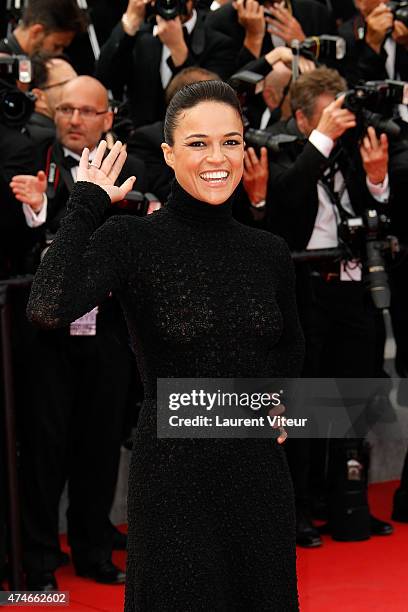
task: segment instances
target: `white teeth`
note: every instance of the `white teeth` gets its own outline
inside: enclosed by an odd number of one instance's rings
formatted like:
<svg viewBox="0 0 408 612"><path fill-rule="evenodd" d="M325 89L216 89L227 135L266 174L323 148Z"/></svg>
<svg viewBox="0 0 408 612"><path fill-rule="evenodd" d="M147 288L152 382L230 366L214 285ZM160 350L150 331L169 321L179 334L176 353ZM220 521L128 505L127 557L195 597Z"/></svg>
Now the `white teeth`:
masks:
<svg viewBox="0 0 408 612"><path fill-rule="evenodd" d="M213 172L205 172L200 174L200 177L207 181L220 180L228 178L229 172L225 171L215 171Z"/></svg>

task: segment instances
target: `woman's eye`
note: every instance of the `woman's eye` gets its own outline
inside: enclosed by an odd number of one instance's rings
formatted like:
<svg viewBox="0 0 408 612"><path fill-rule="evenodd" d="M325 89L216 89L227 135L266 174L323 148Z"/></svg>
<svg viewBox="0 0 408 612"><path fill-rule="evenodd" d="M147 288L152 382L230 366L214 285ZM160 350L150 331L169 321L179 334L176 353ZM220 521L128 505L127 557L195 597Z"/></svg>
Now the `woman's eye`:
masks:
<svg viewBox="0 0 408 612"><path fill-rule="evenodd" d="M234 146L242 144L239 142L241 141L233 140L228 140L224 143L229 146Z"/></svg>
<svg viewBox="0 0 408 612"><path fill-rule="evenodd" d="M190 143L189 146L192 147L200 147L205 146L205 143L202 141L197 141Z"/></svg>

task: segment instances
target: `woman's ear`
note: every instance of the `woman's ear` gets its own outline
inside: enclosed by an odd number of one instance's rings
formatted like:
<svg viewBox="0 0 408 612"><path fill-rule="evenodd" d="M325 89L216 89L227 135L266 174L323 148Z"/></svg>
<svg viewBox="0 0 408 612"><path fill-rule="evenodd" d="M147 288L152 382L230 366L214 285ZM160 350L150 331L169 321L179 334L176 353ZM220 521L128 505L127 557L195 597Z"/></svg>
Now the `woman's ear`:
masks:
<svg viewBox="0 0 408 612"><path fill-rule="evenodd" d="M173 170L174 168L174 158L173 147L172 147L166 143L162 143L161 146L166 164L172 168Z"/></svg>

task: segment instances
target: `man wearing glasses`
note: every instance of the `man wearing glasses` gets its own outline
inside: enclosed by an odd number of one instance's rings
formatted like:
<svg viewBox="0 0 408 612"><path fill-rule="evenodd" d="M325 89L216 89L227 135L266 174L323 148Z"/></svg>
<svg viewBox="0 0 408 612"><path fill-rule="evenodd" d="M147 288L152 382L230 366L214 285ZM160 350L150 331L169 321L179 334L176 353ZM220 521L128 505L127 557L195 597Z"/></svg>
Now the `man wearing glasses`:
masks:
<svg viewBox="0 0 408 612"><path fill-rule="evenodd" d="M109 519L117 478L121 444L125 428L124 424L134 366L122 313L115 299L109 297L94 310L64 329L49 331L33 329L25 351L25 378L29 396L24 403L22 419L21 466L24 559L28 589L45 591L57 588L55 573L61 558L58 533L58 506L64 486L68 480L68 537L75 569L78 575L88 577L102 583L119 584L124 582L125 574L111 560L115 531ZM55 234L64 215L69 194L75 181L81 152L87 146L91 152L91 159L101 138L112 126L113 114L109 107L107 91L97 80L87 76L80 76L66 83L55 111L56 139L46 152L41 171L35 176L15 176L10 184L15 196L22 203L27 223L30 227L45 228L50 235ZM136 189L145 192L144 163L132 157L123 172L137 177Z"/></svg>

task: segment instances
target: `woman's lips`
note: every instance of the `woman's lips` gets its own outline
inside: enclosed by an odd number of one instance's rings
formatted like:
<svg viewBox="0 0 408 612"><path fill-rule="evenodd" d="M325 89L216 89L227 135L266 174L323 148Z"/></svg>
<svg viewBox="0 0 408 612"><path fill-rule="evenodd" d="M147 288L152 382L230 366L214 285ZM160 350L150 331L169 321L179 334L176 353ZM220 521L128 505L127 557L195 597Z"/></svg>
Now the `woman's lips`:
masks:
<svg viewBox="0 0 408 612"><path fill-rule="evenodd" d="M230 172L225 170L216 170L210 171L201 172L199 176L203 180L207 183L211 185L222 185L226 183L229 177Z"/></svg>

